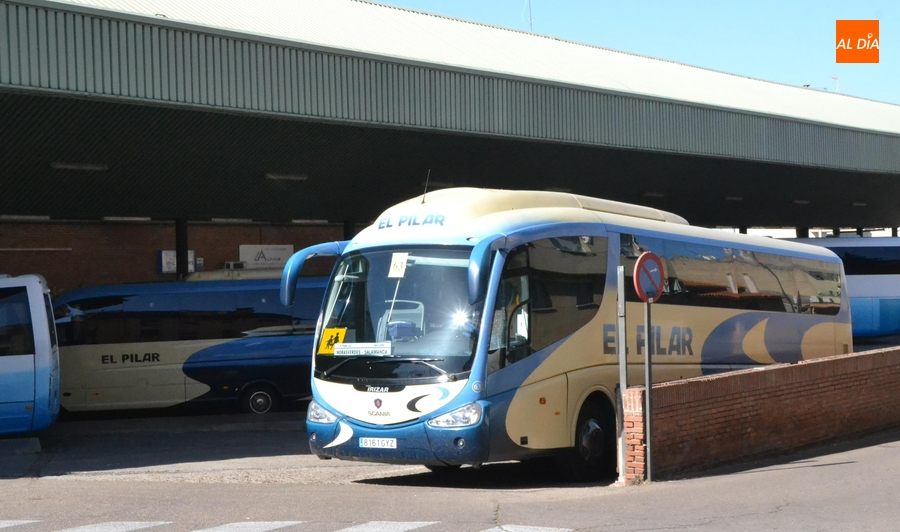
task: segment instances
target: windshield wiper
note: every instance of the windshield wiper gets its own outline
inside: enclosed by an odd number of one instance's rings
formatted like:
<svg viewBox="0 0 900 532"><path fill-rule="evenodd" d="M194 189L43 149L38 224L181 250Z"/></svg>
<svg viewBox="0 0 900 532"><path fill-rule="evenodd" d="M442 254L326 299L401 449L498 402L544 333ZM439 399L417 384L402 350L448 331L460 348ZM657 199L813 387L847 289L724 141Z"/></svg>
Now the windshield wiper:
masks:
<svg viewBox="0 0 900 532"><path fill-rule="evenodd" d="M371 364L379 364L397 362L402 362L419 363L435 370L442 375L447 375L449 380L454 381L456 380L456 376L441 368L431 363L432 362L444 361L444 358L419 358L395 356L388 356L383 360L372 361Z"/></svg>
<svg viewBox="0 0 900 532"><path fill-rule="evenodd" d="M365 356L374 356L372 355L360 355L362 356L348 357L346 358L322 372L322 378L326 377L335 370L342 366L348 362L352 362L352 361L361 359Z"/></svg>
<svg viewBox="0 0 900 532"><path fill-rule="evenodd" d="M322 372L323 379L332 373L337 369L348 362L366 358L387 358L395 360L402 357L395 355L376 355L371 354L367 355L361 355L342 357L343 359ZM423 359L421 360L434 361L440 361L444 359Z"/></svg>

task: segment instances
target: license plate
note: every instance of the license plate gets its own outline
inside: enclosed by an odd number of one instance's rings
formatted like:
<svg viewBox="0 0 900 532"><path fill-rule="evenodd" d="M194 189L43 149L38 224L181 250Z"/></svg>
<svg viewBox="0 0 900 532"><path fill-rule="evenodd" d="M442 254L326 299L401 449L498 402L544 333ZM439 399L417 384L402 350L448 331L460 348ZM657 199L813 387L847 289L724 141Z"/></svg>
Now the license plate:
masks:
<svg viewBox="0 0 900 532"><path fill-rule="evenodd" d="M374 448L397 449L397 442L396 438L379 438L363 437L359 439L359 446L362 448Z"/></svg>

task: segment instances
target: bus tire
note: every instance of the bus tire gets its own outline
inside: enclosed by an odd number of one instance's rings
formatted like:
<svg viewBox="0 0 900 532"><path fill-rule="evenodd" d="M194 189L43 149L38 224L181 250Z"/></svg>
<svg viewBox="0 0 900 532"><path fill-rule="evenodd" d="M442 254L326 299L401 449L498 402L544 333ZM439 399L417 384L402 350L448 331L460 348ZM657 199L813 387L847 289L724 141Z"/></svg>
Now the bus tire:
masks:
<svg viewBox="0 0 900 532"><path fill-rule="evenodd" d="M575 445L562 458L561 471L567 480L580 482L597 480L614 471L616 454L615 443L614 417L595 401L589 400L583 405L577 421L575 433Z"/></svg>
<svg viewBox="0 0 900 532"><path fill-rule="evenodd" d="M242 410L249 413L258 414L263 414L272 412L277 409L279 402L279 396L271 386L265 385L253 385L246 390L242 396Z"/></svg>

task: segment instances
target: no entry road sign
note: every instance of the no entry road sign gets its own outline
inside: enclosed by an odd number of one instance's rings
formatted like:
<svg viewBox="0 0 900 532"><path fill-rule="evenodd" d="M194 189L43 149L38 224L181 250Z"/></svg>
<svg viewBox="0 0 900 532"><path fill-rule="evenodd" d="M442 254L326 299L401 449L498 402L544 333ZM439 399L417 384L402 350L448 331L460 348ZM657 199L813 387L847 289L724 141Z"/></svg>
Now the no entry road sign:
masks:
<svg viewBox="0 0 900 532"><path fill-rule="evenodd" d="M664 272L661 260L657 255L651 252L645 252L639 256L635 264L633 276L634 284L635 289L639 298L646 303L652 303L658 300L663 293L664 277Z"/></svg>

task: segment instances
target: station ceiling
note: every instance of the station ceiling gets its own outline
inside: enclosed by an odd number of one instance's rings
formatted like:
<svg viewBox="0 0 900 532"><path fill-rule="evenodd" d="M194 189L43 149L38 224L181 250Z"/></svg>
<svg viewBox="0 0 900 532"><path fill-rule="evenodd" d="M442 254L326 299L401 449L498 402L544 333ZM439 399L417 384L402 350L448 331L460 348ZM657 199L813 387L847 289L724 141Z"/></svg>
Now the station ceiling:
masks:
<svg viewBox="0 0 900 532"><path fill-rule="evenodd" d="M307 120L114 102L106 100L39 95L0 90L0 159L3 178L0 216L49 216L53 219L96 219L109 216L146 217L156 220L225 218L272 222L299 220L369 222L392 203L421 194L430 169L432 187L461 186L541 190L552 189L652 206L680 214L696 225L714 226L861 227L900 227L900 175L820 168L691 155L665 153L401 128L335 124ZM306 176L305 180L267 178L273 176Z"/></svg>

